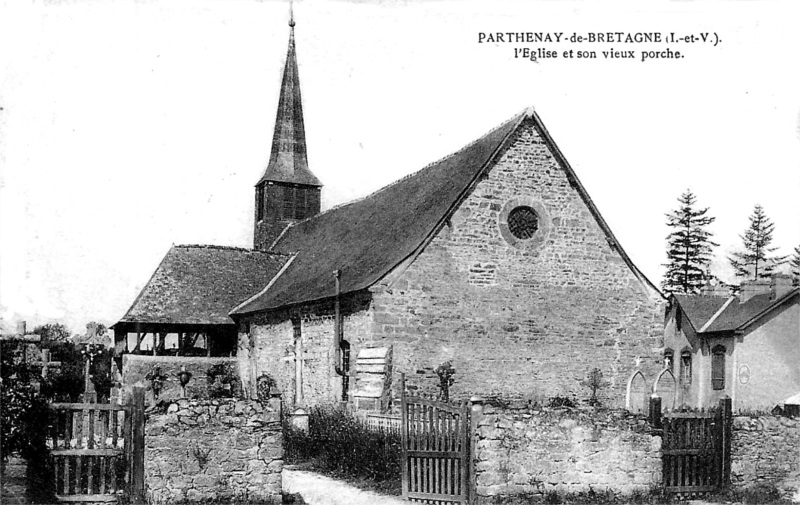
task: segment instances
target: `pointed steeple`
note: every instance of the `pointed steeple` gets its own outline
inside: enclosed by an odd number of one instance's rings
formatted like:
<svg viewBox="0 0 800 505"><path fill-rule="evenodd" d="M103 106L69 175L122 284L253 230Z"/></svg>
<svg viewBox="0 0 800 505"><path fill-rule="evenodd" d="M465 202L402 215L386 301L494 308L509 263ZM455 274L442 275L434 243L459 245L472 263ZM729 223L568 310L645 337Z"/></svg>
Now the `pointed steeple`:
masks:
<svg viewBox="0 0 800 505"><path fill-rule="evenodd" d="M290 5L290 33L287 56L283 76L275 124L271 155L268 165L258 184L268 181L322 187L321 182L312 174L308 167L307 154L300 85L295 47L293 10Z"/></svg>
<svg viewBox="0 0 800 505"><path fill-rule="evenodd" d="M321 183L308 168L307 152L298 69L295 49L293 13L290 9L290 33L288 50L281 87L270 159L266 170L255 187L254 248L267 250L287 226L320 213L321 195Z"/></svg>

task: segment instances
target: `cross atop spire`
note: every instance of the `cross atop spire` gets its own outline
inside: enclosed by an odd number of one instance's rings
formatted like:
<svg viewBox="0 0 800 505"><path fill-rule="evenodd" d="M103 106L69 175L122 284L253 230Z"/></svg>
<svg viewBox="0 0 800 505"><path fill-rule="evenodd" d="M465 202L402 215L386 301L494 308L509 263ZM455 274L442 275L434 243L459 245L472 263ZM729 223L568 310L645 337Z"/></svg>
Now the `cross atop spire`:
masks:
<svg viewBox="0 0 800 505"><path fill-rule="evenodd" d="M321 183L308 169L307 153L299 76L295 49L293 5L290 1L290 33L286 60L281 87L274 132L270 159L266 169L258 184L266 181L315 186L320 187Z"/></svg>

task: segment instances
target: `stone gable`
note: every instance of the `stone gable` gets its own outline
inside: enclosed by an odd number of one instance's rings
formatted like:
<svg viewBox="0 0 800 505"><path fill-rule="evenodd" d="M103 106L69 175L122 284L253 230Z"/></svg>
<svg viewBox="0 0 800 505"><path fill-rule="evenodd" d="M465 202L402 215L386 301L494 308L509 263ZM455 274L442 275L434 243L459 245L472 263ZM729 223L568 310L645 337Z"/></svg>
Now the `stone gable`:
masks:
<svg viewBox="0 0 800 505"><path fill-rule="evenodd" d="M449 219L416 256L406 260L367 291L343 296L344 338L350 342L353 358L365 347L393 347L394 400L398 399L399 373L405 373L409 387L433 394L437 393L435 367L450 360L457 371L451 397L459 401L475 394L505 398L527 398L544 401L553 396L572 396L579 400L589 398L588 389L579 384L593 367L599 367L610 384L601 391L601 400L610 405L624 406L626 380L639 365L647 377L657 370L662 337L663 300L635 275L607 233L601 228L579 191L555 157L532 118L525 120L492 166L474 186ZM305 404L336 402L341 392L341 380L333 371L334 326L331 300L304 304L291 309L300 320L303 337ZM289 402L294 395L295 370L290 310L286 309L268 314L244 316L252 330L240 338L240 357L255 353L249 365L276 377ZM530 207L538 217L537 230L529 240L515 238L511 228L511 211L520 206Z"/></svg>
<svg viewBox="0 0 800 505"><path fill-rule="evenodd" d="M453 214L452 218L417 258L393 271L382 285L373 289L373 332L358 341L357 345L395 345L395 371L406 372L409 384L435 393L436 378L433 369L444 361L452 361L457 371L453 394L460 399L478 393L491 396L547 398L558 395L587 396L579 383L593 366L599 367L610 384L606 399L617 406L624 402L625 379L633 372L638 357L644 366L656 370L663 310L660 297L651 297L609 241L531 121L517 132L509 148ZM520 204L535 208L540 220L539 236L522 245L505 239L502 224L503 213Z"/></svg>

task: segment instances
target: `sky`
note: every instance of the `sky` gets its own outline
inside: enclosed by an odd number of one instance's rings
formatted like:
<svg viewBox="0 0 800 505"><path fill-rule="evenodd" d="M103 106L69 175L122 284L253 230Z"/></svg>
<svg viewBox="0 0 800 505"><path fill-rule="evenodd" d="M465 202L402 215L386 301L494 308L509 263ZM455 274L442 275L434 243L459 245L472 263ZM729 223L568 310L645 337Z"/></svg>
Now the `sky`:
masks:
<svg viewBox="0 0 800 505"><path fill-rule="evenodd" d="M710 227L718 246L713 271L732 281L726 256L738 249L754 205L761 204L776 226L773 245L786 255L800 244L800 50L796 36L797 2L712 1L595 2L583 1L387 1L300 0L293 5L310 168L323 182L323 209L361 197L458 149L529 106L534 107L633 262L656 284L661 280L665 258L665 213L677 206L677 197L689 187L717 221ZM86 321L116 322L126 311L172 244L211 244L252 247L253 189L268 162L288 33L288 2L259 0L6 0L0 13L0 316L8 321L25 318L32 325L59 320L82 334ZM570 35L610 32L696 35L696 43L571 43ZM481 35L501 32L564 33L560 42L480 42ZM682 51L683 58L641 60L641 51L663 51ZM555 51L556 58L522 58L525 49ZM602 58L607 50L634 51L634 58ZM578 59L576 51L595 51L596 59ZM699 42L704 32L715 42Z"/></svg>

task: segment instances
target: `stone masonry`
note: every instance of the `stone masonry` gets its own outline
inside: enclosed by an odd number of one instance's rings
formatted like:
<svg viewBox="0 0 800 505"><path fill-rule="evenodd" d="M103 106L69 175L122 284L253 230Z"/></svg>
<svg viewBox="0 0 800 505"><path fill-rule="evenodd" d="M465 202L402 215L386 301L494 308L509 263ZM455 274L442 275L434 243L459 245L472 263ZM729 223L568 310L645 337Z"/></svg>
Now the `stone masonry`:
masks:
<svg viewBox="0 0 800 505"><path fill-rule="evenodd" d="M273 400L266 407L255 401L225 400L181 400L169 404L165 413L150 412L147 420L145 441L146 449L145 477L149 503L170 503L182 501L210 501L251 500L280 502L282 486L283 453L279 401Z"/></svg>
<svg viewBox="0 0 800 505"><path fill-rule="evenodd" d="M800 496L800 419L774 416L734 416L733 421L731 468L731 483L736 488L752 488L760 485L775 486L785 497Z"/></svg>
<svg viewBox="0 0 800 505"><path fill-rule="evenodd" d="M586 399L589 391L580 384L592 367L600 368L608 385L600 391L604 405L624 406L626 381L637 367L649 378L662 367L664 301L659 294L648 291L623 260L616 244L607 237L570 179L553 156L532 121L520 128L508 147L424 249L367 290L343 295L344 338L351 343L351 357L364 348L393 346L393 400L398 402L399 373L405 373L409 389L437 394L435 368L449 360L457 372L451 394L455 400L464 400L477 393L485 397L546 399L557 395ZM250 332L240 334L239 356L251 369L266 370L273 374L290 402L295 388L294 321L299 321L303 340L304 401L311 404L339 401L341 381L333 371L334 324L330 299L243 318L242 323ZM535 209L540 222L538 234L528 243L512 240L504 223L510 209L521 204Z"/></svg>
<svg viewBox="0 0 800 505"><path fill-rule="evenodd" d="M580 383L591 367L599 367L610 384L603 392L606 403L623 406L626 382L639 360L646 377L658 371L664 311L663 301L659 295L648 295L599 226L564 171L560 169L535 127L523 128L499 162L476 187L447 224L408 268L399 267L385 279L382 286L373 287L372 332L355 339L355 347L394 345L394 370L405 372L411 387L435 388L434 368L449 360L457 371L452 393L459 400L475 394L508 398L587 395ZM501 219L507 208L524 203L538 210L542 239L522 248L505 239Z"/></svg>
<svg viewBox="0 0 800 505"><path fill-rule="evenodd" d="M479 497L526 495L533 496L555 492L559 494L609 490L627 495L637 491L645 493L661 483L661 437L652 435L647 421L622 411L533 407L514 409L486 406L477 428L475 453L476 457L476 490Z"/></svg>

